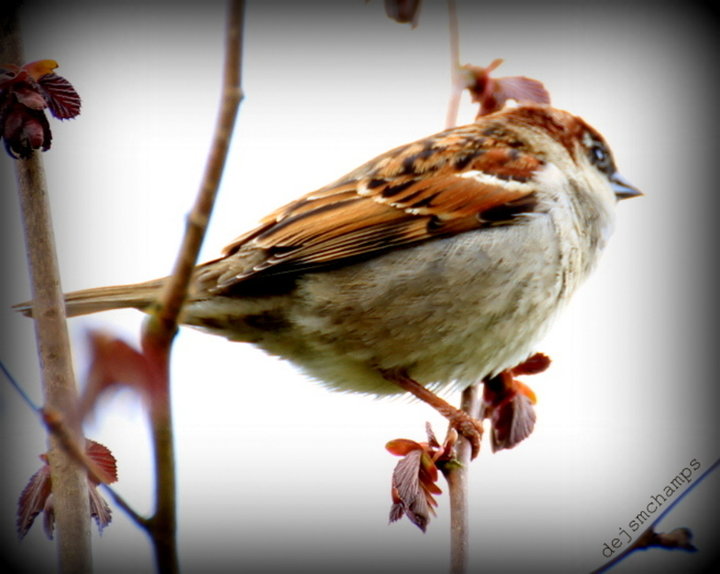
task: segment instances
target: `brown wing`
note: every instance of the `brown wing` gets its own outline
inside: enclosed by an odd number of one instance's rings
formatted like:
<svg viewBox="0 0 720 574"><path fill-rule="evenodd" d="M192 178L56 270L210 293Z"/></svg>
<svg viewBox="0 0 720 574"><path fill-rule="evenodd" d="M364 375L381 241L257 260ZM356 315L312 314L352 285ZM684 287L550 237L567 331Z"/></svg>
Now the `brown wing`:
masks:
<svg viewBox="0 0 720 574"><path fill-rule="evenodd" d="M542 166L542 161L524 149L523 144L479 122L468 126L453 129L383 154L334 183L285 206L266 217L257 228L240 237L226 248L222 272L216 276L218 290L225 290L247 279L299 272L341 264L373 256L388 250L491 225L508 223L521 214L531 212L536 208L533 187L528 181L533 172Z"/></svg>

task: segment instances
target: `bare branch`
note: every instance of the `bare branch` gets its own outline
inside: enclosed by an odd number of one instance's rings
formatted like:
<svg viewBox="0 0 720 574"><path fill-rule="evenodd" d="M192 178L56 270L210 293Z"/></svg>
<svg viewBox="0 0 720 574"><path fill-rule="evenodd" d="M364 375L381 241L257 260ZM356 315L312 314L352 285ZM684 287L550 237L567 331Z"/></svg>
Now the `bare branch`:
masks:
<svg viewBox="0 0 720 574"><path fill-rule="evenodd" d="M443 467L443 472L448 483L448 490L450 501L450 531L451 539L450 570L451 574L462 574L468 570L469 542L469 533L468 470L471 459L471 443L465 438L460 435L455 447L456 464ZM478 384L474 384L463 390L460 409L473 417L478 417L480 404L480 394Z"/></svg>
<svg viewBox="0 0 720 574"><path fill-rule="evenodd" d="M172 338L176 327L177 321L212 211L222 175L239 106L243 97L240 85L241 79L241 47L244 5L243 0L230 0L229 5L227 24L224 74L220 108L202 182L194 205L186 221L186 230L172 274L160 297L156 318L166 338Z"/></svg>
<svg viewBox="0 0 720 574"><path fill-rule="evenodd" d="M160 296L157 308L145 324L142 335L143 350L147 357L156 364L163 378L163 388L151 405L151 427L156 476L155 487L156 512L146 522L154 546L157 568L160 573L178 573L176 529L177 525L175 461L170 400L169 360L171 347L177 328L177 322L213 207L226 159L242 93L240 86L241 76L241 51L244 4L243 0L229 0L227 21L224 74L220 109L203 179L194 205L187 219L186 230L173 271Z"/></svg>
<svg viewBox="0 0 720 574"><path fill-rule="evenodd" d="M445 467L444 474L448 484L451 517L450 532L451 541L450 558L450 574L462 574L468 570L469 542L468 497L468 466L471 460L471 444L466 438L460 437L455 447L457 464ZM465 87L460 63L459 30L457 11L455 0L448 0L448 13L450 46L451 92L446 119L446 129L456 126L461 95ZM479 414L480 395L477 383L463 390L460 409L476 418Z"/></svg>
<svg viewBox="0 0 720 574"><path fill-rule="evenodd" d="M43 396L46 407L65 414L72 413L77 400L77 395L64 308L47 187L42 159L38 152L33 152L28 159L19 159L14 162L24 231L26 250L33 298L35 332L42 375ZM57 528L59 572L89 573L92 569L88 487L85 472L60 445L57 437L51 433L48 438L48 457L50 468ZM22 46L16 3L11 3L0 16L0 30L3 34L0 61L22 65ZM79 423L75 421L69 431L78 443L82 437Z"/></svg>
<svg viewBox="0 0 720 574"><path fill-rule="evenodd" d="M446 128L454 127L457 123L457 119L461 95L465 87L460 64L459 45L459 32L457 12L455 0L448 0L449 35L450 41L451 90L446 119Z"/></svg>
<svg viewBox="0 0 720 574"><path fill-rule="evenodd" d="M64 413L72 413L77 400L77 392L71 358L69 338L66 324L45 181L41 158L36 151L29 159L16 162L32 288L36 338L42 369L44 402L47 408ZM48 457L50 464L57 521L59 559L61 571L76 572L90 572L92 568L87 484L84 469L75 463L59 442L56 436L50 433ZM68 428L75 442L79 443L82 435L78 423Z"/></svg>

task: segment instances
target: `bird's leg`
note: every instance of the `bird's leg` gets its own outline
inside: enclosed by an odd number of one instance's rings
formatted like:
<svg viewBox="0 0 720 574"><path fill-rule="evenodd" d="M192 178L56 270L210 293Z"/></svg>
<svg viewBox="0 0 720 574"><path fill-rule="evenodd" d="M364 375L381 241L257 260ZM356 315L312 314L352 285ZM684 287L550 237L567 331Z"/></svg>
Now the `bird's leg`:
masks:
<svg viewBox="0 0 720 574"><path fill-rule="evenodd" d="M414 396L432 407L449 420L451 426L469 441L471 445L471 458L474 459L479 453L483 430L482 423L465 412L455 407L426 388L407 375L404 371L396 369L394 370L381 370L382 375L389 381L394 383Z"/></svg>

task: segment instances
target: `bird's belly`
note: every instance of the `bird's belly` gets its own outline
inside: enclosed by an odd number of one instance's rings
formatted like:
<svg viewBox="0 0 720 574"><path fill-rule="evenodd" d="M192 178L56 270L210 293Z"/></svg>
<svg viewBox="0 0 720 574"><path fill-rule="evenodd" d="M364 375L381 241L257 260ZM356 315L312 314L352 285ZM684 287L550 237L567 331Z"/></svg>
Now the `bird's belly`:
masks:
<svg viewBox="0 0 720 574"><path fill-rule="evenodd" d="M303 277L285 316L289 328L266 337L257 343L270 352L290 359L315 378L338 390L386 394L401 391L381 377L380 370L401 368L421 384L441 387L454 384L462 388L485 376L516 365L528 356L566 294L562 286L561 260L551 222L539 218L526 226L524 238L504 227L468 233L450 240L438 240L413 248L389 253L370 261Z"/></svg>

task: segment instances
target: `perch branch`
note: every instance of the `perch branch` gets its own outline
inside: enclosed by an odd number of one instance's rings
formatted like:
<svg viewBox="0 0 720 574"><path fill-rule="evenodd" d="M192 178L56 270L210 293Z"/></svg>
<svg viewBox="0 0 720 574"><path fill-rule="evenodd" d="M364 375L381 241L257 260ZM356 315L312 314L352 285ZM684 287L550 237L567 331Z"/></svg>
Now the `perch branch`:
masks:
<svg viewBox="0 0 720 574"><path fill-rule="evenodd" d="M450 529L451 540L450 557L450 574L462 574L467 571L469 551L468 486L468 468L471 458L471 446L468 440L461 436L455 446L457 463L443 471L448 484L451 520ZM465 87L460 65L459 30L456 4L454 0L448 0L448 10L451 76L451 92L446 119L446 129L456 126L461 95ZM479 414L480 395L477 383L463 390L460 409L476 418Z"/></svg>
<svg viewBox="0 0 720 574"><path fill-rule="evenodd" d="M456 463L443 468L444 475L448 483L448 490L450 502L450 532L451 536L450 561L450 574L462 574L467 572L469 551L468 472L471 455L471 446L469 441L460 435L455 446L455 455ZM479 388L476 383L463 390L460 409L473 417L479 416L480 397Z"/></svg>

